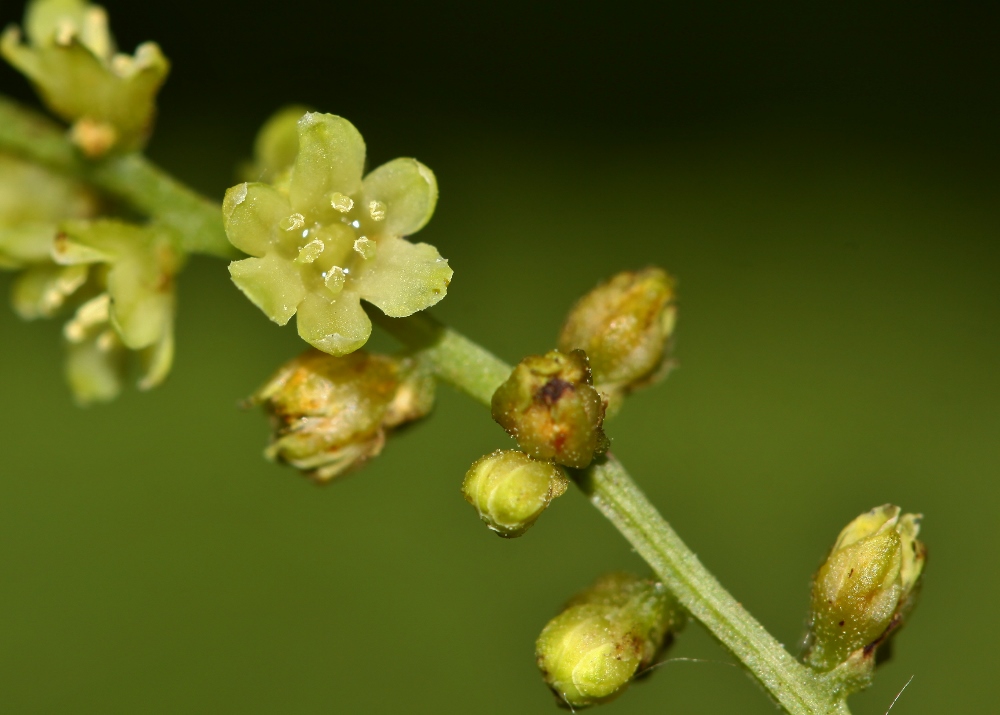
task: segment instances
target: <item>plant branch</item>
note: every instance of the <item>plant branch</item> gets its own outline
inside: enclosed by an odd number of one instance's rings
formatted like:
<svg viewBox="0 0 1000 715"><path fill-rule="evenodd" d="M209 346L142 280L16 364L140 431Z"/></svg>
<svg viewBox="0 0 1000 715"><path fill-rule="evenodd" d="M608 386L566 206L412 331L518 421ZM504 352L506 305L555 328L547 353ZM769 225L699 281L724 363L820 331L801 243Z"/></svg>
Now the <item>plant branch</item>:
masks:
<svg viewBox="0 0 1000 715"><path fill-rule="evenodd" d="M114 155L98 161L86 161L65 135L65 131L52 121L0 95L0 151L40 164L54 171L80 179L171 230L176 238L178 248L185 252L206 254L222 258L234 258L240 255L227 240L222 227L220 206L200 196L137 153Z"/></svg>
<svg viewBox="0 0 1000 715"><path fill-rule="evenodd" d="M574 479L593 504L620 531L691 614L739 659L778 703L791 715L849 715L846 704L836 699L829 684L791 656L721 585L664 519L612 454L585 469L573 471ZM493 392L509 375L512 368L478 345L422 313L402 319L387 318L376 310L370 310L372 319L406 345L418 350L439 377L489 407Z"/></svg>
<svg viewBox="0 0 1000 715"><path fill-rule="evenodd" d="M585 470L575 470L574 479L593 504L626 538L686 608L741 661L778 703L791 715L850 715L845 703L834 695L834 685L795 660L713 577L649 501L615 457L610 454ZM219 206L193 192L139 154L115 155L94 163L83 159L59 126L0 95L0 152L10 153L86 182L126 205L175 231L180 249L227 259L238 255L225 238ZM402 319L389 319L376 309L369 310L372 319L417 353L442 379L489 408L494 390L508 378L512 368L477 344L422 313Z"/></svg>

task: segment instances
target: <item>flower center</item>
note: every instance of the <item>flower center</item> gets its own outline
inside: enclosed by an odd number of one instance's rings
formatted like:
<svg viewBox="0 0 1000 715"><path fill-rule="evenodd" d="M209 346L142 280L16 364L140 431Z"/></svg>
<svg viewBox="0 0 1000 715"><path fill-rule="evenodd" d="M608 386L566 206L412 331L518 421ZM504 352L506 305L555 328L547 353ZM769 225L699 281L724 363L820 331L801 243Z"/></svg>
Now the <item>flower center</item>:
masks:
<svg viewBox="0 0 1000 715"><path fill-rule="evenodd" d="M377 254L377 241L365 235L365 225L372 221L383 221L387 210L383 202L373 201L364 206L357 205L351 197L335 191L330 198L330 204L340 215L340 220L322 223L305 214L293 213L280 221L279 226L287 237L283 242L286 253L299 268L303 280L310 289L333 299L344 290L346 284L365 262L374 259Z"/></svg>

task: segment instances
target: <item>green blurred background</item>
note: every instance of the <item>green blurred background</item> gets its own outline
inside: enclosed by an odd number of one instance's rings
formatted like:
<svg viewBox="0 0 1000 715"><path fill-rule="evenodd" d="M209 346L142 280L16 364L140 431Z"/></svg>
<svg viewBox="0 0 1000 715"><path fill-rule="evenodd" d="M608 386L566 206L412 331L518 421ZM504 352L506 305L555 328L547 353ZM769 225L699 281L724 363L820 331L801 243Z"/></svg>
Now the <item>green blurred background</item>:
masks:
<svg viewBox="0 0 1000 715"><path fill-rule="evenodd" d="M457 271L448 298L433 312L510 361L551 347L565 310L577 296L614 271L656 263L679 277L681 301L676 370L665 384L635 397L610 425L615 451L702 560L776 636L794 650L803 633L810 577L841 526L862 510L889 501L923 513L930 560L922 602L872 689L852 699L855 715L881 715L913 675L893 714L996 711L997 533L1000 390L996 8L969 2L722 3L409 3L131 3L107 1L122 46L156 38L175 62L150 155L197 187L219 198L268 112L290 100L348 116L365 134L372 164L413 154L435 169L442 189L437 215L419 237L437 245ZM179 354L167 386L84 411L74 407L62 382L58 324L24 324L0 310L0 711L7 713L554 713L554 702L534 670L533 639L565 598L607 569L644 567L622 539L575 490L559 500L523 540L502 541L483 528L457 491L467 465L507 439L482 408L443 387L434 418L398 437L367 470L324 489L260 458L268 434L264 417L236 405L301 346L293 330L274 327L229 284L224 264L196 259L180 281ZM690 626L670 654L715 662L672 662L605 709L609 713L771 713L774 707L698 625ZM27 85L4 67L0 91L28 99ZM19 17L21 3L2 0L0 22Z"/></svg>

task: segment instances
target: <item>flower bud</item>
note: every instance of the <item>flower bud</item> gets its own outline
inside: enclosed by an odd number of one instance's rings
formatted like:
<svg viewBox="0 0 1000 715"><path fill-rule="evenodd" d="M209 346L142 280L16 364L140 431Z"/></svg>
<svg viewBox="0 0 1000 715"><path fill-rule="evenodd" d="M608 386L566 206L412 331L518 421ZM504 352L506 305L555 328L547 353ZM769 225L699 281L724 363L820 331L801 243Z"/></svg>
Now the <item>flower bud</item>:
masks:
<svg viewBox="0 0 1000 715"><path fill-rule="evenodd" d="M528 356L515 367L509 379L498 388L492 399L492 417L515 439L522 450L536 459L551 460L568 467L585 468L597 456L607 451L609 443L602 429L605 409L604 400L593 386L587 355L578 349L566 354L555 349L544 355Z"/></svg>
<svg viewBox="0 0 1000 715"><path fill-rule="evenodd" d="M899 507L887 504L876 508L858 517L843 529L826 561L815 576L812 589L811 626L806 659L812 667L825 672L847 661L851 654L861 649L866 657L902 622L902 618L911 608L926 557L926 548L917 538L920 515L909 514L901 515Z"/></svg>
<svg viewBox="0 0 1000 715"><path fill-rule="evenodd" d="M682 629L687 615L662 584L623 573L605 575L571 600L560 614L546 625L536 642L536 659L544 679L560 700L574 709L607 701L621 694L639 670L649 666L663 646L668 635Z"/></svg>
<svg viewBox="0 0 1000 715"><path fill-rule="evenodd" d="M327 482L340 475L357 468L380 453L390 430L430 413L434 398L434 380L413 360L358 351L342 357L334 357L316 350L309 350L281 367L268 383L250 399L252 404L262 404L270 415L274 432L267 456L295 466L319 482Z"/></svg>
<svg viewBox="0 0 1000 715"><path fill-rule="evenodd" d="M553 499L563 494L570 482L561 468L549 462L534 459L523 453L515 450L498 450L474 462L466 475L462 488L465 499L477 509L480 517L486 525L500 536L510 538L520 536L531 527Z"/></svg>
<svg viewBox="0 0 1000 715"><path fill-rule="evenodd" d="M621 272L583 296L574 306L568 315L559 337L559 348L564 351L582 349L588 354L596 388L611 395L628 392L652 383L664 373L667 343L673 332L676 316L674 280L661 268L651 267L642 270Z"/></svg>
<svg viewBox="0 0 1000 715"><path fill-rule="evenodd" d="M241 173L246 181L256 182L275 183L279 176L288 172L295 160L299 150L298 120L310 110L306 107L299 105L289 105L278 110L263 124L256 137L254 144L254 161L242 167Z"/></svg>

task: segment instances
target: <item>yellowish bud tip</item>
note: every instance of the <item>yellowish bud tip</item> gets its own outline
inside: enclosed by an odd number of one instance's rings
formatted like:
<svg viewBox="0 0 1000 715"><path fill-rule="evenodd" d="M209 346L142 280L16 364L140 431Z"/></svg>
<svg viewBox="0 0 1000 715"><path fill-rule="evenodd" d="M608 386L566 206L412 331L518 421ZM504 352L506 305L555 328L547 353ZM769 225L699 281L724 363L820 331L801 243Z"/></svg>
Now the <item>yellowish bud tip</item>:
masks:
<svg viewBox="0 0 1000 715"><path fill-rule="evenodd" d="M474 506L485 524L500 536L509 538L520 536L532 526L553 499L563 494L569 485L569 481L562 469L552 463L534 459L523 453L515 450L498 450L474 463L466 475L462 488L465 499Z"/></svg>
<svg viewBox="0 0 1000 715"><path fill-rule="evenodd" d="M812 593L811 624L806 660L814 668L825 671L844 663L857 651L868 657L896 629L913 606L918 584L926 558L926 548L917 538L920 516L912 514L901 515L899 506L883 505L859 516L842 530L829 556L814 578Z"/></svg>
<svg viewBox="0 0 1000 715"><path fill-rule="evenodd" d="M686 614L662 584L620 572L604 576L572 599L561 612L545 626L536 643L536 659L544 679L562 704L578 708L609 701L623 692L635 676L650 665L661 650L670 634L679 631L686 621Z"/></svg>

